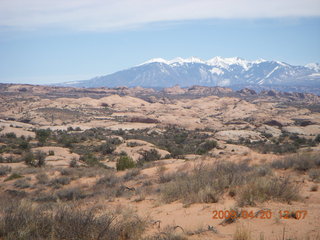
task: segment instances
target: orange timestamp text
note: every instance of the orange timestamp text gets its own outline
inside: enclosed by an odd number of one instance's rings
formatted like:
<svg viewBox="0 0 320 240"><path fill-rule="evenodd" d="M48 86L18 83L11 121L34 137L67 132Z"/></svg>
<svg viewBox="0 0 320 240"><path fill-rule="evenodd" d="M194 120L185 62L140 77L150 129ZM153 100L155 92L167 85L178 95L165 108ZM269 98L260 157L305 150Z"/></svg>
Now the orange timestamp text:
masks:
<svg viewBox="0 0 320 240"><path fill-rule="evenodd" d="M288 219L292 218L300 220L301 219L305 219L305 216L306 218L308 212L305 210L299 210L293 211L285 210L281 210L277 212L273 212L270 210L261 210L257 212L252 211L243 210L240 212L233 210L215 210L213 211L212 212L213 216L211 217L214 219L241 219L239 218L246 219L270 219L275 216L278 216L280 220L281 219Z"/></svg>

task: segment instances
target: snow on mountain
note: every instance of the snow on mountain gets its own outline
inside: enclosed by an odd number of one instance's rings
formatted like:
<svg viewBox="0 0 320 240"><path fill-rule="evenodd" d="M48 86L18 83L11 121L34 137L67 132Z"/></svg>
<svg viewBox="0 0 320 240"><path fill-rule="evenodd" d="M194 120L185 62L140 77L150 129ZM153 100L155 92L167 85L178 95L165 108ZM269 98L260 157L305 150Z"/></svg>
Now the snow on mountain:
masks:
<svg viewBox="0 0 320 240"><path fill-rule="evenodd" d="M245 85L270 86L297 86L320 87L320 64L316 63L309 64L305 66L296 66L278 61L270 61L262 59L251 61L236 57L227 58L217 57L207 60L203 60L195 57L187 58L182 58L178 57L171 60L166 60L162 58L155 58L147 61L137 66L108 75L94 78L90 80L75 82L61 85L84 87L110 87L125 86L132 87L136 86L149 87L170 87L178 84L182 87L186 87L194 85L211 86L231 86Z"/></svg>
<svg viewBox="0 0 320 240"><path fill-rule="evenodd" d="M196 57L193 57L184 59L180 57L175 58L171 60L166 60L161 58L157 58L151 59L139 65L137 66L139 66L152 63L163 63L169 65L181 64L188 63L196 63L203 64L211 66L216 66L224 68L228 68L231 65L239 65L243 67L243 68L247 70L250 66L254 64L258 64L262 62L263 62L267 61L263 59L259 59L254 61L250 61L237 57L227 58L223 58L218 56L213 58L206 61L200 59Z"/></svg>
<svg viewBox="0 0 320 240"><path fill-rule="evenodd" d="M178 57L171 60L167 60L160 58L154 58L147 61L139 65L137 66L139 66L152 63L163 63L168 65L175 64L193 63L197 63L206 64L206 62L198 58L194 57L192 57L184 59L180 57Z"/></svg>
<svg viewBox="0 0 320 240"><path fill-rule="evenodd" d="M318 63L310 63L304 66L306 67L313 70L317 72L320 72L320 64Z"/></svg>

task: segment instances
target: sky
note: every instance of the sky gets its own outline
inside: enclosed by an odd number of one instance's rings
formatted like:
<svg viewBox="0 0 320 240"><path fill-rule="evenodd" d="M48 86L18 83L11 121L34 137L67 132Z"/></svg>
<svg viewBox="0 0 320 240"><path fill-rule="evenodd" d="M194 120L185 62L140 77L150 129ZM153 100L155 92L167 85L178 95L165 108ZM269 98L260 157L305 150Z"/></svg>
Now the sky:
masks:
<svg viewBox="0 0 320 240"><path fill-rule="evenodd" d="M320 62L320 0L67 0L0 0L0 83L16 83L45 84L86 79L108 74L134 66L153 58L172 59L179 56L185 58L193 56L206 60L216 56L227 57L237 56L250 60L261 58L282 61L295 65L304 65L311 62Z"/></svg>

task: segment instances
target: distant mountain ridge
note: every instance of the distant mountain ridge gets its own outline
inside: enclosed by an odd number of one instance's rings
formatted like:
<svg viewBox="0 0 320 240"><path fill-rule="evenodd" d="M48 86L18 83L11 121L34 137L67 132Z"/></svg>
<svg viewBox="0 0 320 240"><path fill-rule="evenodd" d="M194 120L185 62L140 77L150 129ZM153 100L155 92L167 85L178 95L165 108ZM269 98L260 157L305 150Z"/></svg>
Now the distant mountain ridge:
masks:
<svg viewBox="0 0 320 240"><path fill-rule="evenodd" d="M65 86L82 87L115 87L122 86L133 87L137 86L146 87L156 87L163 88L178 85L182 87L189 87L194 85L209 86L224 86L228 87L239 86L248 86L246 85L261 87L265 86L272 87L289 87L320 88L320 63L311 63L304 66L296 66L283 62L260 59L253 61L246 60L238 57L229 58L215 57L206 61L193 57L185 59L181 58L176 58L172 60L167 60L160 58L152 59L134 67L103 76L98 77L88 80L69 82L55 85Z"/></svg>

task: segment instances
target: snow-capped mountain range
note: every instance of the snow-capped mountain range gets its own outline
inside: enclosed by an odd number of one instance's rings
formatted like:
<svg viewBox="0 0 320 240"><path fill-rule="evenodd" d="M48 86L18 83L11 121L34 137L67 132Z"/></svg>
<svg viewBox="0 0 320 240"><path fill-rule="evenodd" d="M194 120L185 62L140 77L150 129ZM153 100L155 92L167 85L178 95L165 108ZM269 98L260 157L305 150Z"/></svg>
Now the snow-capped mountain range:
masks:
<svg viewBox="0 0 320 240"><path fill-rule="evenodd" d="M250 61L237 57L227 58L215 57L206 61L193 57L185 59L181 58L176 58L172 60L167 60L160 58L152 59L134 67L111 74L94 78L89 80L63 83L58 85L81 87L113 87L122 86L133 87L137 86L146 87L170 87L176 85L183 87L187 87L195 85L210 86L227 86L229 87L247 85L255 86L273 86L320 87L320 63L311 63L304 66L296 66L286 63L278 61L271 61L260 59L254 61Z"/></svg>

